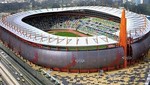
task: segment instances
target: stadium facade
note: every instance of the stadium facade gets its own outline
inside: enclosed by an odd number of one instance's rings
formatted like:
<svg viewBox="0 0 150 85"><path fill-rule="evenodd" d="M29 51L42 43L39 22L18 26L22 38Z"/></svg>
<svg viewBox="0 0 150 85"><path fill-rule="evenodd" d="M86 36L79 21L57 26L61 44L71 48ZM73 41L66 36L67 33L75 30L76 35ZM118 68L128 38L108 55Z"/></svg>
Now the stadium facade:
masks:
<svg viewBox="0 0 150 85"><path fill-rule="evenodd" d="M106 70L111 70L116 69L123 68L125 52L123 47L118 45L119 43L119 35L120 31L119 28L115 31L102 29L98 29L94 28L92 24L89 26L86 25L87 29L95 29L98 35L95 35L87 37L66 37L58 36L45 32L42 28L44 28L43 24L38 27L40 23L44 23L44 20L38 21L39 17L51 16L52 17L58 15L64 18L64 16L77 16L77 15L87 17L100 17L104 19L118 23L120 23L121 14L123 9L118 9L114 8L97 6L89 6L87 7L72 7L64 8L46 9L36 10L18 13L13 15L3 16L0 22L0 38L3 43L10 48L15 52L22 56L26 59L36 64L41 66L50 68L54 70L69 72L95 72L101 69ZM147 54L150 47L150 21L143 15L137 14L126 10L127 30L127 56L126 54L128 65L132 64L136 62ZM69 19L67 17L64 21L68 23L69 20L73 20L75 24L77 19L80 24L84 22L89 24L90 21L87 21L80 18L72 18L75 20ZM98 47L95 49L81 50L78 48L87 47L92 47ZM35 20L38 25L33 24L29 23L34 21L34 18L36 18ZM99 46L107 46L104 48L99 48ZM69 50L69 48L75 48L75 50ZM101 22L100 27L104 27ZM106 29L111 26L105 26ZM67 27L66 29L71 29L71 27ZM116 27L111 27L112 30ZM76 27L72 29L76 30ZM54 20L50 21L53 22Z"/></svg>

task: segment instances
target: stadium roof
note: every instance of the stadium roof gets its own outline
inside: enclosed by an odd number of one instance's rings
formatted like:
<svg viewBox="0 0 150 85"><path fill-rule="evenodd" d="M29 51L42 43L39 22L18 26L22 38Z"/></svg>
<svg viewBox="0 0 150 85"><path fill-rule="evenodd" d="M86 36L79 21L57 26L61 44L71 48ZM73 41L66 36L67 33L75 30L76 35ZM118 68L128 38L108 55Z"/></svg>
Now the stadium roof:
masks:
<svg viewBox="0 0 150 85"><path fill-rule="evenodd" d="M24 12L19 13L11 15L6 17L6 22L9 22L7 23L2 23L2 20L0 23L1 26L10 31L16 35L26 40L31 42L40 44L44 45L59 46L73 46L71 47L78 46L90 46L105 45L118 43L118 40L113 39L109 38L106 36L102 35L98 36L86 37L66 37L54 35L48 33L41 30L26 23L22 21L23 18L32 15L42 13L62 12L65 11L82 10L86 9L87 10L92 10L105 13L111 15L115 16L120 18L121 16L122 9L112 8L108 7L96 6L85 6L81 7L73 7L61 8L45 9L35 10ZM130 37L134 39L142 37L144 35L150 31L150 22L146 17L146 16L138 14L128 11L126 11L127 25L128 38L129 37ZM117 33L113 33L113 34L118 36L119 35L119 31L115 32Z"/></svg>

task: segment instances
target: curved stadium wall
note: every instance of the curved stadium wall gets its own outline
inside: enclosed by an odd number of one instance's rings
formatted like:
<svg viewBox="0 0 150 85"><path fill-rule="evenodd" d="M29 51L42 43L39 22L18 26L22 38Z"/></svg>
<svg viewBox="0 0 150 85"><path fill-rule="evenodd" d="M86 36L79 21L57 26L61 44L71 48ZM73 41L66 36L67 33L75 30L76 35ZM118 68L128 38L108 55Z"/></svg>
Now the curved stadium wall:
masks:
<svg viewBox="0 0 150 85"><path fill-rule="evenodd" d="M121 68L123 67L123 61L124 52L122 47L116 47L103 49L93 50L84 50L80 51L76 50L71 51L63 50L58 49L60 50L55 49L45 48L42 45L27 41L12 33L3 27L1 25L0 30L0 38L3 42L6 45L14 51L25 58L26 59L38 65L39 65L50 68L54 70L69 72L95 72L101 70L99 69L107 70L111 70ZM149 40L150 42L150 32L148 33L135 42L131 44L130 50L128 49L130 52L131 53L127 55L132 57L132 59L130 60L128 60L128 64L132 64L144 56L145 56L149 49L150 45Z"/></svg>

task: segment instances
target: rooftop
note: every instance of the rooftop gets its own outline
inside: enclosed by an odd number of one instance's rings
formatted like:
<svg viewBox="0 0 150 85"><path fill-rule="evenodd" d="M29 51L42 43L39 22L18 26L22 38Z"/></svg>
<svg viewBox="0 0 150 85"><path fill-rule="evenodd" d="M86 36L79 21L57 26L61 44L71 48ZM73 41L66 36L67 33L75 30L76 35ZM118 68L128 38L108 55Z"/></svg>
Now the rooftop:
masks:
<svg viewBox="0 0 150 85"><path fill-rule="evenodd" d="M118 17L122 17L121 16L122 9L110 8L111 7L93 6L85 6L81 7L73 7L61 8L45 9L35 10L23 12L15 14L5 17L6 22L5 22L3 17L2 22L1 20L0 24L8 30L22 38L26 40L31 42L40 44L44 45L57 46L73 47L78 46L90 46L105 45L114 44L118 43L118 40L112 39L108 37L103 35L99 36L81 37L66 37L53 35L45 32L22 21L23 18L32 15L42 13L46 13L59 12L75 10L84 10L84 9L88 10L92 10L105 13L111 15ZM146 17L146 16L138 14L128 11L126 11L127 25L128 38L129 37L130 37L134 39L142 37L144 35L150 31L150 22ZM119 36L119 31L118 31L112 34ZM2 23L3 22L5 23ZM9 23L6 23L7 22Z"/></svg>

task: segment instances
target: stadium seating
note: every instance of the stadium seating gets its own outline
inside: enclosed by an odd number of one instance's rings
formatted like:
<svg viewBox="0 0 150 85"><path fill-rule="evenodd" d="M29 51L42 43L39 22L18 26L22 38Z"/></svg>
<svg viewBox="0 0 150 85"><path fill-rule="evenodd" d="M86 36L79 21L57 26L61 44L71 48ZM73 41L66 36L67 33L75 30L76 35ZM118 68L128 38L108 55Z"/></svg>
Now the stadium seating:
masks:
<svg viewBox="0 0 150 85"><path fill-rule="evenodd" d="M71 15L65 16L66 15L53 16L49 15L51 16L44 16L32 17L32 19L26 19L25 22L31 25L46 31L46 30L55 29L75 29L80 32L82 32L86 34L93 35L104 35L110 37L114 35L111 33L117 32L119 28L119 23L114 22L109 20L106 20L101 18L86 16L87 17L83 16L69 16Z"/></svg>

